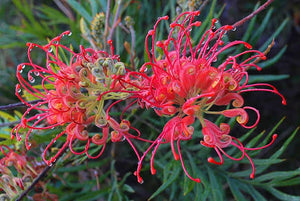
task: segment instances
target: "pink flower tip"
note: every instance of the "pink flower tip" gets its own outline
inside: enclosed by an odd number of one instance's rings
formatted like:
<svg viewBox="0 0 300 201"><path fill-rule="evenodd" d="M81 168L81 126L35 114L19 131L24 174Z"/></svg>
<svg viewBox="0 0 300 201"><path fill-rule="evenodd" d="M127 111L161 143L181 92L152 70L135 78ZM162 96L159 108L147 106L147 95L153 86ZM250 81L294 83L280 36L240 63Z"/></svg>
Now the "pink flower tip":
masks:
<svg viewBox="0 0 300 201"><path fill-rule="evenodd" d="M284 100L283 98L282 103L283 105L287 105L285 98Z"/></svg>
<svg viewBox="0 0 300 201"><path fill-rule="evenodd" d="M178 159L179 161L179 155L175 152L173 152L174 159L177 161Z"/></svg>
<svg viewBox="0 0 300 201"><path fill-rule="evenodd" d="M216 160L211 157L210 157L206 160L210 163L212 163L217 165L221 165L224 163L220 162L214 161Z"/></svg>
<svg viewBox="0 0 300 201"><path fill-rule="evenodd" d="M148 35L152 35L156 32L153 30L149 30L148 33Z"/></svg>
<svg viewBox="0 0 300 201"><path fill-rule="evenodd" d="M198 178L197 178L193 180L196 181L194 182L201 183L201 180Z"/></svg>
<svg viewBox="0 0 300 201"><path fill-rule="evenodd" d="M17 71L21 71L23 68L23 64L22 66L21 64L17 66Z"/></svg>
<svg viewBox="0 0 300 201"><path fill-rule="evenodd" d="M225 25L224 28L224 30L232 30L233 28L233 26L229 25Z"/></svg>
<svg viewBox="0 0 300 201"><path fill-rule="evenodd" d="M137 177L138 183L142 184L144 182L142 178L141 176L140 178L139 174L138 176L136 170L134 173L135 177L136 175Z"/></svg>
<svg viewBox="0 0 300 201"><path fill-rule="evenodd" d="M261 57L262 60L266 60L268 58L265 56L266 55L262 56Z"/></svg>
<svg viewBox="0 0 300 201"><path fill-rule="evenodd" d="M166 20L170 19L169 18L169 16L164 16L162 17L161 18L161 19Z"/></svg>
<svg viewBox="0 0 300 201"><path fill-rule="evenodd" d="M193 13L195 16L200 15L200 11L194 11L194 13Z"/></svg>
<svg viewBox="0 0 300 201"><path fill-rule="evenodd" d="M112 40L108 40L107 43L111 45L113 42Z"/></svg>
<svg viewBox="0 0 300 201"><path fill-rule="evenodd" d="M178 23L171 23L170 26L170 28L174 28L177 24Z"/></svg>
<svg viewBox="0 0 300 201"><path fill-rule="evenodd" d="M251 173L250 176L251 179L254 179L255 174L253 173Z"/></svg>
<svg viewBox="0 0 300 201"><path fill-rule="evenodd" d="M201 25L202 23L199 21L198 21L193 24L197 27Z"/></svg>
<svg viewBox="0 0 300 201"><path fill-rule="evenodd" d="M157 41L156 44L157 47L159 47L163 48L164 45L163 42L159 41Z"/></svg>
<svg viewBox="0 0 300 201"><path fill-rule="evenodd" d="M25 145L27 150L30 150L31 146L30 145L26 143Z"/></svg>
<svg viewBox="0 0 300 201"><path fill-rule="evenodd" d="M272 137L273 140L271 141L273 141L279 136L276 134L275 133Z"/></svg>
<svg viewBox="0 0 300 201"><path fill-rule="evenodd" d="M21 120L21 123L24 128L26 128L27 122L27 118L26 120L25 118Z"/></svg>
<svg viewBox="0 0 300 201"><path fill-rule="evenodd" d="M147 68L144 66L142 66L139 71L142 73L144 73Z"/></svg>
<svg viewBox="0 0 300 201"><path fill-rule="evenodd" d="M151 167L151 174L154 175L156 174L156 169L153 167Z"/></svg>
<svg viewBox="0 0 300 201"><path fill-rule="evenodd" d="M252 46L250 44L246 43L244 44L246 48L251 49L252 49Z"/></svg>
<svg viewBox="0 0 300 201"><path fill-rule="evenodd" d="M71 34L71 31L68 30L64 32L63 31L62 35L67 35Z"/></svg>

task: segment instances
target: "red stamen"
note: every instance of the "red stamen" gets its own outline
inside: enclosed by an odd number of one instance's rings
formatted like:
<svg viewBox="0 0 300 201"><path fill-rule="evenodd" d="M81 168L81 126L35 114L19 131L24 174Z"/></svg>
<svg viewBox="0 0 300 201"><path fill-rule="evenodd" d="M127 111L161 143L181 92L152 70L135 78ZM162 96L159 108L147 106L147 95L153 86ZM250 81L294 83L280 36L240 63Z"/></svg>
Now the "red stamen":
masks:
<svg viewBox="0 0 300 201"><path fill-rule="evenodd" d="M180 138L177 142L178 151L180 160L182 165L182 167L185 173L188 177L190 179L198 183L202 182L201 181L200 178L195 178L191 177L189 173L187 171L184 164L180 149Z"/></svg>

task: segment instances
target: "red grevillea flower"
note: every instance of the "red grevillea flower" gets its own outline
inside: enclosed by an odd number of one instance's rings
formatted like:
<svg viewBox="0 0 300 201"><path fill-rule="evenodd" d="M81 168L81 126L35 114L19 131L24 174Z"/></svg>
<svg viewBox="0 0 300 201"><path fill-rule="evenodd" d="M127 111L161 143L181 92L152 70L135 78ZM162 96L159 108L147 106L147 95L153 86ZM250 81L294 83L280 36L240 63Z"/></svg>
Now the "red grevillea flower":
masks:
<svg viewBox="0 0 300 201"><path fill-rule="evenodd" d="M4 198L8 198L10 200L15 200L18 195L31 184L34 179L39 175L46 166L46 164L42 162L39 162L34 159L28 157L24 151L18 153L9 147L5 145L1 145L0 150L4 156L0 160L0 188L5 194ZM38 186L43 189L43 193L35 193L34 197L35 196L40 196L45 194L52 197L52 200L58 200L57 195L51 194L45 189L45 183L39 180ZM9 168L12 167L17 171L17 174ZM0 191L0 195L3 196L4 194Z"/></svg>
<svg viewBox="0 0 300 201"><path fill-rule="evenodd" d="M80 45L80 53L75 53L74 51L60 43L63 36L71 34L67 31L52 40L47 45L43 46L31 43L27 43L28 49L28 56L29 62L20 64L17 69L17 76L19 83L16 87L16 96L29 107L22 117L21 122L12 131L12 137L16 136L18 140L21 140L20 132L26 132L25 143L28 150L31 147L28 141L29 135L33 130L51 129L60 126L63 130L50 143L46 148L43 154L43 158L49 166L68 145L72 153L80 155L84 153L90 158L97 158L103 153L106 143L109 138L114 142L125 139L132 145L130 138L139 138L139 131L131 126L130 122L126 120L121 115L121 123L119 123L108 114L112 106L122 101L130 96L134 90L134 81L130 82L128 72L123 63L119 61L119 56L113 53L112 41L108 41L111 48L110 54L104 51L96 51L90 48L84 48ZM62 135L67 137L61 149L49 160L46 159L46 154L49 149ZM45 65L38 65L33 62L31 56L32 49L42 51L41 55L45 55ZM88 152L91 143L102 147L101 151L95 156L91 156ZM20 94L22 88L27 98L40 100L37 104L31 104L26 102ZM92 126L98 127L99 133L91 135L88 131L88 127ZM73 148L74 144L81 144L85 143L85 149L78 151ZM107 109L103 109L108 100L116 100ZM130 128L138 133L138 137L129 133ZM125 110L129 108L134 103L131 103ZM110 127L112 130L110 134Z"/></svg>
<svg viewBox="0 0 300 201"><path fill-rule="evenodd" d="M223 42L222 38L226 32L232 30L234 27L226 25L216 29L214 27L217 20L213 19L210 28L203 35L201 39L194 44L190 35L192 29L201 26L201 21L192 21L200 12L186 12L179 15L174 22L170 24L170 31L167 40L156 41L157 26L160 21L168 19L168 16L160 18L156 23L153 30L149 31L146 37L145 44L150 62L145 63L141 68L141 74L149 67L152 69L152 75L145 79L143 84L144 88L141 92L139 103L143 107L152 107L158 115L173 116L165 126L163 131L148 149L144 153L139 162L137 170L135 173L139 182L143 182L140 173L142 162L146 154L153 148L151 163L151 171L154 175L153 159L158 147L162 143L170 143L175 160L180 159L184 170L187 176L196 182L200 182L200 179L194 179L189 175L184 166L179 144L183 140L191 140L194 128L192 126L193 122L198 119L202 126L203 140L201 144L215 149L221 161L217 163L211 156L208 161L219 165L223 163L223 157L221 153L234 160L241 160L245 156L249 159L253 169L251 176L252 179L255 171L253 163L246 150L255 150L264 148L272 144L277 135L274 135L271 143L263 147L257 148L246 148L235 138L229 134L230 128L228 124L224 123L218 126L206 119L208 115L221 115L231 118L235 118L240 125L246 128L252 128L256 126L259 121L260 116L258 110L252 107L244 106L244 101L242 94L246 92L255 91L273 92L282 98L282 103L286 104L285 98L280 94L274 86L264 83L252 84L248 84L248 75L247 70L252 67L260 71L260 67L256 65L257 60L266 59L264 54L256 50L252 50L251 45L243 41L235 41L227 43ZM215 63L222 52L238 45L243 45L247 50L235 55L229 56L216 67ZM241 150L242 154L241 158L234 158L228 155L223 149L231 144ZM248 110L254 111L257 115L257 119L253 125L248 125ZM231 109L225 109L215 110L223 107L216 107L212 110L213 105L220 106L231 106ZM163 52L162 56L156 58L158 49ZM148 45L148 40L152 38L150 51ZM177 152L173 142L177 140ZM243 61L244 56L249 56Z"/></svg>

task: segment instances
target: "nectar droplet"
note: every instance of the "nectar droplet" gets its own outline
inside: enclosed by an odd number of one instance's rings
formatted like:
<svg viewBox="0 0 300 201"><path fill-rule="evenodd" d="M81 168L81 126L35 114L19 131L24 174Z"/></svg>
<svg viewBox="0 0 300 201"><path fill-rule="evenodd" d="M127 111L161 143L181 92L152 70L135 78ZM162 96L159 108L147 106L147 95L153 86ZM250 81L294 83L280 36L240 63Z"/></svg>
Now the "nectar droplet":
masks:
<svg viewBox="0 0 300 201"><path fill-rule="evenodd" d="M32 76L30 80L29 79L30 83L34 83L35 81L35 80Z"/></svg>

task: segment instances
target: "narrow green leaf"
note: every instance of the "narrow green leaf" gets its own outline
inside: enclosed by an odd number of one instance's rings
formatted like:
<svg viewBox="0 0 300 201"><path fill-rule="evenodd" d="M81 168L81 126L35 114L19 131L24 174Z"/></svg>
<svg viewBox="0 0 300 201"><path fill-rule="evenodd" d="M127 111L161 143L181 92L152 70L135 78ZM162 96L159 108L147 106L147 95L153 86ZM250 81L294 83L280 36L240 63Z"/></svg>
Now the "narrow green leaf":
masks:
<svg viewBox="0 0 300 201"><path fill-rule="evenodd" d="M90 23L93 19L92 17L87 11L81 4L74 0L68 0L67 2L69 3L72 8L78 12L78 14L79 14Z"/></svg>
<svg viewBox="0 0 300 201"><path fill-rule="evenodd" d="M248 41L250 36L254 33L252 32L256 32L257 31L253 31L254 27L254 26L256 23L256 21L257 15L255 16L251 19L246 31L245 32L245 33L242 38L242 41ZM258 2L255 6L253 10L253 12L260 6L260 2Z"/></svg>
<svg viewBox="0 0 300 201"><path fill-rule="evenodd" d="M83 201L81 200L88 201L92 201L97 200L102 197L103 198L106 193L107 195L107 190L100 189L102 190L91 191L83 193L82 196L75 196L77 197L73 200L79 201Z"/></svg>
<svg viewBox="0 0 300 201"><path fill-rule="evenodd" d="M132 187L126 184L123 185L123 190L126 191L130 193L134 193L135 191Z"/></svg>
<svg viewBox="0 0 300 201"><path fill-rule="evenodd" d="M250 77L249 78L248 84L249 82L249 84L253 83L262 82L267 82L281 80L289 78L289 75L287 74L284 74L280 75L253 75Z"/></svg>
<svg viewBox="0 0 300 201"><path fill-rule="evenodd" d="M204 30L206 30L208 26L210 26L211 21L213 17L215 6L216 8L216 0L213 0L211 4L209 12L205 19L202 23L200 27L200 30L196 32L200 33L196 36L195 41L199 41L201 38L203 34Z"/></svg>
<svg viewBox="0 0 300 201"><path fill-rule="evenodd" d="M296 169L298 170L290 171L278 171L265 174L255 178L252 182L257 183L265 182L266 181L275 179L278 180L283 180L288 179L295 176L299 176L300 174L300 169Z"/></svg>
<svg viewBox="0 0 300 201"><path fill-rule="evenodd" d="M287 48L287 46L285 46L280 50L281 51L277 53L276 56L275 56L270 59L265 60L267 61L261 62L258 64L261 68L266 68L276 63L282 56L285 52Z"/></svg>
<svg viewBox="0 0 300 201"><path fill-rule="evenodd" d="M186 176L184 176L183 190L183 194L186 195L193 190L193 189L195 185L197 183L193 181ZM190 172L192 171L189 171L189 168L187 168L187 171Z"/></svg>
<svg viewBox="0 0 300 201"><path fill-rule="evenodd" d="M248 200L246 198L240 190L239 183L240 182L237 182L233 179L229 177L227 178L227 182L233 195L235 199L235 200L240 201Z"/></svg>
<svg viewBox="0 0 300 201"><path fill-rule="evenodd" d="M249 39L253 33L254 26L256 23L257 16L254 16L250 21L247 27L247 29L244 33L243 38L242 36L242 41L249 41ZM246 48L243 46L239 46L235 49L237 50L233 53L235 55L239 53L244 49ZM260 2L258 2L255 6L253 10L253 12L260 6Z"/></svg>
<svg viewBox="0 0 300 201"><path fill-rule="evenodd" d="M148 56L146 47L145 46L144 53L144 62L146 63L150 61L149 57Z"/></svg>
<svg viewBox="0 0 300 201"><path fill-rule="evenodd" d="M212 200L217 201L222 201L223 199L222 191L222 187L220 183L219 183L217 178L216 177L215 173L210 166L207 166L208 173L209 177L210 183L212 194Z"/></svg>
<svg viewBox="0 0 300 201"><path fill-rule="evenodd" d="M248 139L249 136L253 133L256 128L254 128L250 130L245 134L241 137L238 139L242 142L243 142Z"/></svg>
<svg viewBox="0 0 300 201"><path fill-rule="evenodd" d="M264 196L251 185L250 185L243 183L239 183L239 184L243 190L249 194L254 200L255 201L267 201Z"/></svg>
<svg viewBox="0 0 300 201"><path fill-rule="evenodd" d="M92 12L92 16L95 16L96 15L98 11L97 12L98 9L97 8L98 6L96 0L89 0L90 2Z"/></svg>
<svg viewBox="0 0 300 201"><path fill-rule="evenodd" d="M247 147L253 147L257 142L263 140L261 138L265 135L265 131L262 131L262 132L258 134L258 135L254 137L247 143Z"/></svg>
<svg viewBox="0 0 300 201"><path fill-rule="evenodd" d="M22 118L23 114L20 112L16 110L14 112L15 116L19 118L20 120Z"/></svg>
<svg viewBox="0 0 300 201"><path fill-rule="evenodd" d="M6 120L11 121L17 121L17 119L13 116L6 112L2 111L0 111L0 117Z"/></svg>
<svg viewBox="0 0 300 201"><path fill-rule="evenodd" d="M100 10L105 10L107 7L107 0L98 0L99 5L100 4L99 8L100 6Z"/></svg>
<svg viewBox="0 0 300 201"><path fill-rule="evenodd" d="M174 181L171 185L170 190L171 188L170 193L169 200L174 200L175 198L175 196L179 196L175 194L177 193L175 192L178 192L178 184L175 182Z"/></svg>
<svg viewBox="0 0 300 201"><path fill-rule="evenodd" d="M215 16L213 17L218 18L222 15L222 14L226 6L225 2L220 9L218 13L217 12Z"/></svg>
<svg viewBox="0 0 300 201"><path fill-rule="evenodd" d="M272 186L275 187L283 187L292 186L299 185L300 183L300 178L298 175L298 177L282 181L283 180L277 180L273 182Z"/></svg>
<svg viewBox="0 0 300 201"><path fill-rule="evenodd" d="M277 198L281 200L288 201L298 201L300 200L300 196L295 196L284 193L272 187L266 186L265 190L266 189L267 190L273 195Z"/></svg>
<svg viewBox="0 0 300 201"><path fill-rule="evenodd" d="M264 51L266 50L269 44L271 44L272 40L278 36L285 27L289 21L289 18L286 18L277 29L272 35L259 49L259 51L263 52Z"/></svg>
<svg viewBox="0 0 300 201"><path fill-rule="evenodd" d="M192 168L192 171L196 173L197 173L196 176L201 179L201 184L197 184L199 185L203 185L204 187L204 188L209 185L208 179L205 173L202 173L204 172L200 169L201 168L196 166L198 165L196 165L194 157L189 153L191 152L186 151L186 153L187 155Z"/></svg>
<svg viewBox="0 0 300 201"><path fill-rule="evenodd" d="M291 135L284 143L279 150L274 153L270 158L278 158L286 149L290 143L294 138L300 128L299 126Z"/></svg>
<svg viewBox="0 0 300 201"><path fill-rule="evenodd" d="M251 173L252 173L252 169L250 166L249 169L243 171L233 172L228 174L231 175L233 177L239 177L237 178L244 177L249 178ZM256 175L257 175L263 172L265 169L262 168L262 166L257 166L259 167L255 167L255 171ZM247 164L248 163L249 165L249 161L246 162L246 159L243 159L242 162L240 161L235 161L235 163L240 163L244 162L243 163Z"/></svg>
<svg viewBox="0 0 300 201"><path fill-rule="evenodd" d="M283 121L284 121L285 117L283 117L271 130L261 143L258 145L256 146L260 147L258 146L263 146L267 144L269 141L271 137L274 133L276 129L280 126Z"/></svg>
<svg viewBox="0 0 300 201"><path fill-rule="evenodd" d="M45 15L46 15L48 19L52 19L47 23L48 27L50 25L55 25L61 23L63 23L68 24L72 22L69 18L60 11L51 7L44 5L40 7L35 8L40 11Z"/></svg>
<svg viewBox="0 0 300 201"><path fill-rule="evenodd" d="M162 184L151 196L148 200L150 200L157 196L159 194L163 191L171 184L172 184L179 175L181 168L178 167L178 165L174 165L170 175L171 175L167 180L167 181Z"/></svg>
<svg viewBox="0 0 300 201"><path fill-rule="evenodd" d="M11 139L11 135L9 134L0 133L0 140L1 138L4 139ZM0 143L2 142L1 140Z"/></svg>
<svg viewBox="0 0 300 201"><path fill-rule="evenodd" d="M0 145L5 145L10 146L8 145L13 145L18 141L14 140L8 139L6 140L0 141Z"/></svg>
<svg viewBox="0 0 300 201"><path fill-rule="evenodd" d="M92 168L99 167L103 166L103 165L108 163L110 159L108 158L104 159L103 159L99 161L89 161L87 165L85 164L78 165L74 166L60 167L55 170L55 172L59 173L72 172L77 172L82 170L86 170L88 168Z"/></svg>
<svg viewBox="0 0 300 201"><path fill-rule="evenodd" d="M255 165L268 165L280 163L286 160L284 159L273 159L267 158L269 159L252 159Z"/></svg>
<svg viewBox="0 0 300 201"><path fill-rule="evenodd" d="M273 8L270 8L267 13L264 17L263 21L262 22L259 27L260 28L257 28L255 32L252 32L250 41L253 42L255 45L256 43L256 42L264 32L265 28L266 28L268 23L270 22L270 18L273 11Z"/></svg>
<svg viewBox="0 0 300 201"><path fill-rule="evenodd" d="M208 186L207 188L203 188L201 184L197 184L196 187L196 194L195 201L203 201L208 200L208 198L210 194L211 189Z"/></svg>

